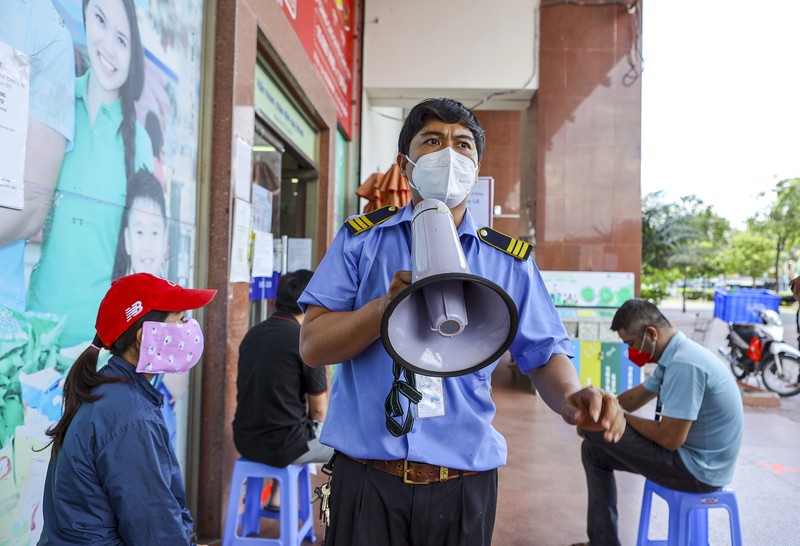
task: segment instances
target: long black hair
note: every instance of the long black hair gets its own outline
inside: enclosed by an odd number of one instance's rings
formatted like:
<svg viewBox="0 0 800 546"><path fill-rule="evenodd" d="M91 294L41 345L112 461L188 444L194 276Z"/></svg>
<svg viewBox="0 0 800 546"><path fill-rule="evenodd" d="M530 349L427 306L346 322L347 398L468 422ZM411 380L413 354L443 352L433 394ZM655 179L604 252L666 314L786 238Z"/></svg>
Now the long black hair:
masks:
<svg viewBox="0 0 800 546"><path fill-rule="evenodd" d="M52 450L52 457L56 456L64 441L68 429L78 410L82 404L94 402L103 396L92 392L96 387L106 383L116 383L126 381L126 378L118 377L104 376L97 371L99 348L103 343L96 334L91 346L84 350L74 363L67 375L63 389L63 414L59 421L48 429L45 433L51 438ZM145 321L163 322L170 313L163 311L150 311L138 319L122 334L113 343L109 349L112 355L120 356L137 343L137 333Z"/></svg>
<svg viewBox="0 0 800 546"><path fill-rule="evenodd" d="M126 174L126 179L132 177L135 166L135 147L136 115L134 105L141 95L144 84L144 56L135 9L134 0L121 0L130 26L130 64L128 77L120 89L120 100L123 119L118 131L123 139ZM83 0L84 30L86 26L86 11L89 0Z"/></svg>

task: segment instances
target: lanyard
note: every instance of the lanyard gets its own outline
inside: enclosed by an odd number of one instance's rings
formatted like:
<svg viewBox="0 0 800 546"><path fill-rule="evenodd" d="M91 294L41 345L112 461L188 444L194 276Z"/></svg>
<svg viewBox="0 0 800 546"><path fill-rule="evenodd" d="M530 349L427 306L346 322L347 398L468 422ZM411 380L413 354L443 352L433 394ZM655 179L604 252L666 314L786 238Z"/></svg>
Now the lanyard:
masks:
<svg viewBox="0 0 800 546"><path fill-rule="evenodd" d="M393 436L398 437L406 434L411 431L414 422L414 418L411 406L418 403L422 398L422 393L416 389L416 380L414 372L402 367L397 363L393 361L393 372L394 378L391 389L385 401L386 427ZM400 401L400 394L408 400L406 418L400 425L395 418L404 416L404 411ZM400 379L401 374L405 374L405 381Z"/></svg>

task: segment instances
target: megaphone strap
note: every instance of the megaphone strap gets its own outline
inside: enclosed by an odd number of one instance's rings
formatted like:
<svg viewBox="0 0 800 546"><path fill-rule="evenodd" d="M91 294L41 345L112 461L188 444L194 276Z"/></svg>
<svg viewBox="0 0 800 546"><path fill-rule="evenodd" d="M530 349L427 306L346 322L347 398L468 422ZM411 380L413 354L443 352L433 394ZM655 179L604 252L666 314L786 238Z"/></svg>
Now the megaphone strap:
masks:
<svg viewBox="0 0 800 546"><path fill-rule="evenodd" d="M393 217L399 211L399 207L393 205L389 205L363 215L355 217L345 222L344 226L348 229L352 235L357 235Z"/></svg>
<svg viewBox="0 0 800 546"><path fill-rule="evenodd" d="M495 248L520 260L524 261L528 259L533 248L531 244L515 238L489 227L481 227L478 231L479 239Z"/></svg>
<svg viewBox="0 0 800 546"><path fill-rule="evenodd" d="M394 362L393 365L393 372L394 378L391 389L385 401L386 426L388 431L394 436L397 437L407 434L413 428L414 418L411 408L411 404L417 404L422 398L422 393L416 389L416 379L414 373ZM404 415L404 411L400 401L400 394L409 400L408 412L402 424L400 424L394 419ZM405 381L400 380L401 373L405 373Z"/></svg>

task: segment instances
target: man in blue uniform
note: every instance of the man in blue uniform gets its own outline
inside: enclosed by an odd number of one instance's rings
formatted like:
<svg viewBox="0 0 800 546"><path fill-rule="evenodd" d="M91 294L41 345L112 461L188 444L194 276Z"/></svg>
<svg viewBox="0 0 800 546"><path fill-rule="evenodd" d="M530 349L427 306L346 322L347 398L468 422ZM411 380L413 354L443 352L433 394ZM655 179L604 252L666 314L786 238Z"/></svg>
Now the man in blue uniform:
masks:
<svg viewBox="0 0 800 546"><path fill-rule="evenodd" d="M411 282L411 205L402 208L388 207L348 221L336 237L299 302L307 313L301 332L301 356L310 367L341 363L331 390L331 401L321 441L337 450L333 465L327 546L391 544L396 545L490 545L494 521L497 492L497 468L506 463L507 443L491 424L496 410L490 395L490 376L496 364L460 377L426 378L419 408L409 405L405 418L415 417L409 434L387 431L386 394L399 383L393 375L393 361L379 340L382 315L390 301ZM530 254L530 245L474 224L465 200L477 178L484 141L484 131L471 111L452 99L428 99L411 109L399 136L398 166L410 183L413 203L432 198L445 202L453 214L458 235L470 271L501 286L518 306L519 330L509 349L520 369L531 377L545 402L569 423L603 432L606 441L615 441L624 433L624 420L615 397L592 388L583 389L569 357L572 347Z"/></svg>

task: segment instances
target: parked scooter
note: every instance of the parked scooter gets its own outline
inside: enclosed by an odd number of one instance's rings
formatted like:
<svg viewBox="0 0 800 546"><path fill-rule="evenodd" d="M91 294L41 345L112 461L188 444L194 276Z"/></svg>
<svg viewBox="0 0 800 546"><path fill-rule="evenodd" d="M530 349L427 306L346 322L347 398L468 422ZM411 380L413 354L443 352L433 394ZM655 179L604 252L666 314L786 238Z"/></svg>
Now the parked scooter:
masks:
<svg viewBox="0 0 800 546"><path fill-rule="evenodd" d="M718 351L729 360L731 368L737 379L742 379L751 374L762 377L765 386L783 397L792 396L800 393L800 352L784 341L784 328L778 313L772 310L763 310L758 313L762 324L736 323L729 323L728 345L719 347Z"/></svg>

